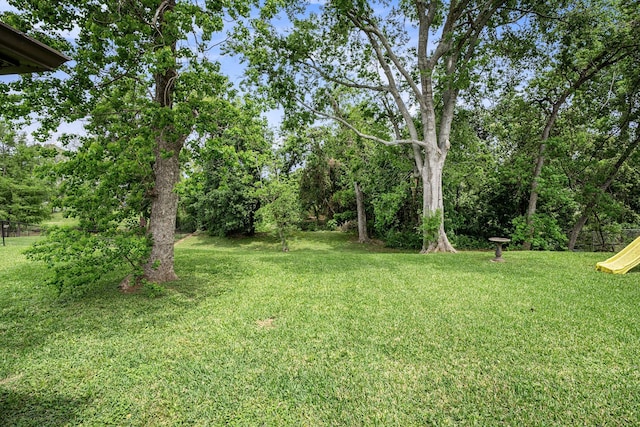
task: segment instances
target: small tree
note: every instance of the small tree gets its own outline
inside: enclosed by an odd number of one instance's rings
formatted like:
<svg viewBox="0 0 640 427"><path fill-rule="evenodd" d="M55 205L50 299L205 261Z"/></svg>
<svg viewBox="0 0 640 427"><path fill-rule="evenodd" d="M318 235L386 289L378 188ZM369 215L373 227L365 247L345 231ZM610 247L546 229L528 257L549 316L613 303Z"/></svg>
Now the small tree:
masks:
<svg viewBox="0 0 640 427"><path fill-rule="evenodd" d="M121 290L128 291L138 288L141 283L140 279L143 275L143 268L151 250L151 242L149 238L134 227L130 230L112 230L100 233L91 233L81 229L53 227L47 230L47 238L40 240L25 252L29 259L44 262L51 271L51 275L46 279L46 283L55 287L61 297L70 297L82 295L93 288L103 278L111 273L128 276L121 284Z"/></svg>
<svg viewBox="0 0 640 427"><path fill-rule="evenodd" d="M257 213L263 224L268 225L274 228L281 242L283 252L288 252L289 250L287 239L291 232L299 227L298 225L302 218L298 195L298 183L296 179L289 177L276 176L275 178L265 183L257 192L263 204Z"/></svg>

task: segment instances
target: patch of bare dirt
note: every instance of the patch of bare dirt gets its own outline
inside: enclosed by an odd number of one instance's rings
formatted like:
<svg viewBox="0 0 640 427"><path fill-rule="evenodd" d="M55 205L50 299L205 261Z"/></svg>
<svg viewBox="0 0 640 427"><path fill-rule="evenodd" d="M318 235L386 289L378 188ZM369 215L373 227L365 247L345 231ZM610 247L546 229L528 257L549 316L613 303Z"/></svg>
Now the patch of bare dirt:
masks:
<svg viewBox="0 0 640 427"><path fill-rule="evenodd" d="M139 291L142 287L142 283L138 280L134 280L130 274L122 280L119 285L119 288L122 293L135 293Z"/></svg>
<svg viewBox="0 0 640 427"><path fill-rule="evenodd" d="M256 325L261 329L272 329L276 327L275 324L275 317L270 317L266 319L260 319L256 320Z"/></svg>
<svg viewBox="0 0 640 427"><path fill-rule="evenodd" d="M174 242L174 245L176 245L191 237L195 235L197 233L191 233L187 235Z"/></svg>

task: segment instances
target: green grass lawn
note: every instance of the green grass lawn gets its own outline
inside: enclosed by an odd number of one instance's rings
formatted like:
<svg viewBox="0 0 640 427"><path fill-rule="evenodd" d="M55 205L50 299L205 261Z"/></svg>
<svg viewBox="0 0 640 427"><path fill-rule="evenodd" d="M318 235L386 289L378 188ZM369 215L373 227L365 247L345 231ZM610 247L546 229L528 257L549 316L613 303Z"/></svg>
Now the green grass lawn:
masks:
<svg viewBox="0 0 640 427"><path fill-rule="evenodd" d="M74 218L68 218L64 216L64 212L54 212L49 219L42 222L42 225L49 226L75 226L78 224L78 220Z"/></svg>
<svg viewBox="0 0 640 427"><path fill-rule="evenodd" d="M342 233L301 234L291 242L291 253L279 253L277 242L266 238L227 240L198 236L181 241L176 247L176 269L182 280L172 283L163 295L118 293L118 276L97 285L94 293L78 299L61 301L43 284L45 267L26 261L20 253L33 240L10 238L0 258L0 425L55 426L293 425L399 425L540 425L638 425L640 421L640 275L637 269L622 277L596 272L593 266L608 255L587 253L505 252L506 264L491 264L492 252L423 255L386 251L353 243Z"/></svg>

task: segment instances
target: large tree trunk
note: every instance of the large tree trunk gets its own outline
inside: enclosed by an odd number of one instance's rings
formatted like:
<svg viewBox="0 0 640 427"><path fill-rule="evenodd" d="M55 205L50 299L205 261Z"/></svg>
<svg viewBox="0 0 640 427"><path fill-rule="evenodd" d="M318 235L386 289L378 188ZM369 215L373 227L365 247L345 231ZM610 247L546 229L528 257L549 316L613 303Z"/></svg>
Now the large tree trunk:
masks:
<svg viewBox="0 0 640 427"><path fill-rule="evenodd" d="M176 124L171 122L171 112L167 114L160 114L162 122L154 124L156 137L154 172L155 179L153 192L149 225L149 230L153 243L149 260L144 267L144 278L149 281L159 283L176 280L177 276L174 270L174 245L178 198L175 187L180 177L179 153L186 139L185 135L176 130ZM163 110L171 110L173 104L174 84L177 74L175 63L162 71L155 74L155 91L154 102ZM175 8L175 0L165 0L159 5L156 15L157 40L159 49L167 44L162 32L165 22L165 13ZM174 56L176 52L176 45L175 41L169 44Z"/></svg>
<svg viewBox="0 0 640 427"><path fill-rule="evenodd" d="M358 243L365 243L369 241L367 230L367 222L364 201L364 196L361 188L358 183L359 182L354 182L354 187L356 198L357 213L358 231Z"/></svg>
<svg viewBox="0 0 640 427"><path fill-rule="evenodd" d="M423 221L428 221L436 215L438 218L438 226L437 235L432 234L428 229L423 230L423 244L421 253L444 252L456 253L456 251L449 241L444 228L444 211L442 181L442 177L446 154L440 153L426 157L422 170L423 194Z"/></svg>
<svg viewBox="0 0 640 427"><path fill-rule="evenodd" d="M164 141L158 141L158 146L154 168L155 176L155 185L151 209L149 229L153 242L150 258L144 269L145 278L150 281L159 283L176 280L177 276L174 271L174 248L175 230L178 202L178 197L174 189L179 179L180 169L178 157L179 149L169 150L167 146L177 144L168 144ZM166 153L172 153L171 157Z"/></svg>

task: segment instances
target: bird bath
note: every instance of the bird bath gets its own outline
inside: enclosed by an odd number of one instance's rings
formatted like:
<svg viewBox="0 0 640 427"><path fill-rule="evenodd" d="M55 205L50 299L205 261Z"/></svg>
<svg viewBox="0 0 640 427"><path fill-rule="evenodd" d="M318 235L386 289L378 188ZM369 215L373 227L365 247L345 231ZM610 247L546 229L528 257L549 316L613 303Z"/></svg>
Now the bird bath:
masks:
<svg viewBox="0 0 640 427"><path fill-rule="evenodd" d="M510 242L510 239L501 237L492 237L488 239L488 240L496 244L495 258L490 261L495 262L502 262L506 261L502 258L502 245L506 243Z"/></svg>

